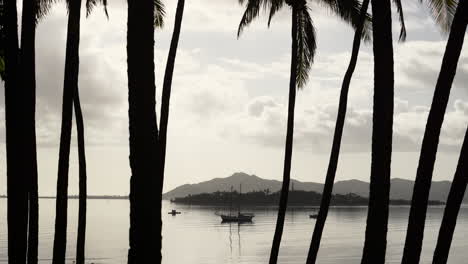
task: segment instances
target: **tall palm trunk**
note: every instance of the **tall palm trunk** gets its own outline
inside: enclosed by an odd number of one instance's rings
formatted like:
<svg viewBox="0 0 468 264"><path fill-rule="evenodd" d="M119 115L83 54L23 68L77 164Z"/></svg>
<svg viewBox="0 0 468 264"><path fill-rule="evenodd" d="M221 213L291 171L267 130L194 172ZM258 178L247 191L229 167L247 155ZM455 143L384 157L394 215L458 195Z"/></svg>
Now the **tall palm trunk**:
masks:
<svg viewBox="0 0 468 264"><path fill-rule="evenodd" d="M442 222L439 233L435 251L433 258L433 264L443 264L447 263L450 248L455 228L460 207L464 197L468 180L468 131L467 129L465 136L460 155L457 168L455 174L448 197Z"/></svg>
<svg viewBox="0 0 468 264"><path fill-rule="evenodd" d="M307 258L307 264L315 263L319 249L323 231L325 224L331 199L334 182L339 158L343 129L345 122L349 88L352 76L356 66L361 42L362 34L366 18L368 8L370 0L363 0L359 23L354 36L351 59L342 84L337 117L331 153L324 187L322 197L320 209L317 218Z"/></svg>
<svg viewBox="0 0 468 264"><path fill-rule="evenodd" d="M413 192L412 203L410 211L409 219L402 264L408 264L419 263L420 255L422 247L427 206L439 139L440 133L450 94L452 83L455 76L458 62L462 48L468 21L467 0L460 1L454 18L442 63L441 70L436 84L435 91L428 118L425 132L422 144L420 157Z"/></svg>
<svg viewBox="0 0 468 264"><path fill-rule="evenodd" d="M25 121L24 109L25 99L23 92L20 86L19 75L19 63L18 59L19 55L18 44L17 17L16 0L4 0L4 10L5 50L5 116L6 138L7 181L7 194L8 198L7 203L8 239L8 255L9 263L21 264L26 262L27 234L28 208L28 197L27 172L23 164L24 160L23 151L29 151L24 140L26 129L30 128Z"/></svg>
<svg viewBox="0 0 468 264"><path fill-rule="evenodd" d="M84 131L84 124L80 101L78 88L75 92L73 100L74 105L75 115L77 130L78 146L79 168L79 202L78 225L77 241L76 258L76 264L84 264L85 260L86 217L87 203L87 183L86 160L85 152Z"/></svg>
<svg viewBox="0 0 468 264"><path fill-rule="evenodd" d="M69 162L70 146L71 140L73 101L74 94L78 88L79 54L80 26L81 4L81 0L69 0L68 4L69 10L65 64L65 75L63 97L62 118L59 157L57 187L56 212L55 229L53 251L53 264L65 264L66 246L67 216L68 192Z"/></svg>
<svg viewBox="0 0 468 264"><path fill-rule="evenodd" d="M36 22L36 15L38 6L37 0L23 0L23 9L21 33L21 51L20 61L22 77L22 89L25 101L23 105L24 113L24 121L26 126L24 144L28 146L23 152L24 161L23 165L28 179L29 219L28 224L28 242L27 255L28 263L32 264L37 263L38 247L38 184L36 144L35 119L36 91L35 66L35 44Z"/></svg>
<svg viewBox="0 0 468 264"><path fill-rule="evenodd" d="M158 148L157 139L158 133L155 108L154 45L154 1L128 0L127 49L129 108L130 158L131 175L130 198L130 234L128 263L139 263L161 262L161 229L162 225L161 218L161 195L162 189L158 167Z"/></svg>
<svg viewBox="0 0 468 264"><path fill-rule="evenodd" d="M161 103L161 114L160 129L158 141L160 152L159 156L160 162L160 174L161 188L163 185L164 174L165 168L166 144L167 140L167 131L168 127L169 107L170 101L173 73L174 69L177 50L183 15L185 0L178 0L175 19L174 29L170 46L170 48L165 71Z"/></svg>
<svg viewBox="0 0 468 264"><path fill-rule="evenodd" d="M277 260L282 236L287 205L290 180L291 160L292 160L293 140L294 120L296 93L297 57L298 44L297 43L297 35L298 31L297 26L297 16L298 11L296 7L292 6L292 28L291 35L292 39L291 60L290 76L288 109L287 130L285 149L283 180L281 192L276 226L272 246L269 263L273 264L277 263Z"/></svg>
<svg viewBox="0 0 468 264"><path fill-rule="evenodd" d="M374 61L374 92L372 150L370 187L368 213L364 247L362 261L363 264L383 264L385 260L388 218L391 164L394 91L393 51L392 38L392 26L390 0L372 0L373 43Z"/></svg>

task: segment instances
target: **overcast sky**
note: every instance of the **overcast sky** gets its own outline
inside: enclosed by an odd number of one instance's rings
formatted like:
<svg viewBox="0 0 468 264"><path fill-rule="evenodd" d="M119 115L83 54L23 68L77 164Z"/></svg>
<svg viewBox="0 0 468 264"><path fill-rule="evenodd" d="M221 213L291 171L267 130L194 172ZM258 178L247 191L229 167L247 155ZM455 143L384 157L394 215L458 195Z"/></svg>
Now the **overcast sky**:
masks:
<svg viewBox="0 0 468 264"><path fill-rule="evenodd" d="M235 172L242 171L265 178L281 180L282 175L286 123L290 52L290 10L286 8L276 16L269 30L264 16L247 29L240 39L236 38L237 25L243 11L236 0L189 0L186 5L175 69L171 101L165 184L165 192L183 183L195 183L217 177L226 177ZM88 193L93 194L127 194L129 189L127 76L126 69L126 34L127 6L124 0L109 1L109 21L99 6L91 16L81 18L80 67L79 85L85 121L88 170ZM341 82L349 60L353 34L353 30L320 5L311 4L312 16L317 30L318 46L317 53L308 84L297 96L292 177L302 181L324 182L335 121ZM406 43L395 42L395 108L392 177L414 179L424 127L445 47L446 37L434 24L427 9L416 0L403 1L409 38ZM36 40L37 68L37 128L40 195L54 195L56 188L67 18L64 4L56 4L49 15L39 23ZM372 48L368 44L362 47L356 71L350 88L349 105L337 180L354 179L369 181L370 163L373 72ZM434 180L452 180L460 148L468 121L468 48L464 47L444 124ZM158 111L163 75L173 24L176 1L165 1L167 12L165 28L155 31L155 53ZM6 175L4 119L4 95L2 82L0 97L0 193L6 193ZM70 172L70 193L75 194L78 188L78 173L76 140L73 136ZM394 18L394 40L398 37L398 20Z"/></svg>

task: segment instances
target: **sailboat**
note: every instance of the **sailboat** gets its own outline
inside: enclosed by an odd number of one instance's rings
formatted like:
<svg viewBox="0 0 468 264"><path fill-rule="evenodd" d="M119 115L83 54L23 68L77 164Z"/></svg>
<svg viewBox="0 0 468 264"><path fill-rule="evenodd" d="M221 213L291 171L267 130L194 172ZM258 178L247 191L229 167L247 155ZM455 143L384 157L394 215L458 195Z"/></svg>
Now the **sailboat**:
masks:
<svg viewBox="0 0 468 264"><path fill-rule="evenodd" d="M222 220L222 222L236 222L240 223L245 222L251 222L253 217L254 217L254 214L248 213L241 213L240 202L239 203L237 215L236 214L232 214L232 198L233 188L231 185L231 199L230 206L229 215L227 215L221 214L220 216ZM239 197L241 194L242 186L240 184L240 188Z"/></svg>

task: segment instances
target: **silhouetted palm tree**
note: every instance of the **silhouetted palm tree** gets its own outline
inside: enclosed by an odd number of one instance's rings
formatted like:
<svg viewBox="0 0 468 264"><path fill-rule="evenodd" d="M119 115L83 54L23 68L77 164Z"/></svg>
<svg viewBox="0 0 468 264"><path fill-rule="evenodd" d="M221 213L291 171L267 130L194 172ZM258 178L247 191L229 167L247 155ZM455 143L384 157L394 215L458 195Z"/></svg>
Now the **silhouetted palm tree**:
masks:
<svg viewBox="0 0 468 264"><path fill-rule="evenodd" d="M317 219L308 256L308 263L315 263L325 222L327 216L331 195L333 188L333 184L337 169L339 154L344 123L346 113L347 97L351 78L355 68L359 51L360 41L360 32L357 28L354 38L353 49L350 63L349 65L343 81L337 118L335 129L335 134L333 139L332 152L330 156L329 167L328 167L326 180L322 197L322 201L319 213ZM397 8L401 25L400 40L404 41L406 37L406 32L401 2L399 1L394 1L397 6ZM446 9L448 4L444 2L442 5L432 5L432 10L436 9L440 11ZM446 27L447 18L443 20L436 17L437 24L441 26L444 31ZM364 0L362 6L362 10L367 10L369 2L369 0ZM361 22L364 22L365 16L364 18L365 12L361 12ZM439 1L436 0L432 3Z"/></svg>
<svg viewBox="0 0 468 264"><path fill-rule="evenodd" d="M21 76L18 83L21 87L24 95L23 110L23 121L25 128L23 132L23 143L26 147L23 152L23 164L25 172L24 174L28 181L26 185L27 189L29 205L28 218L28 235L27 258L29 264L37 263L38 241L38 195L37 172L37 161L36 144L35 121L36 88L35 73L35 39L36 25L39 19L46 14L50 6L50 1L28 0L24 0L22 11L21 45L19 57L19 65ZM4 10L3 1L1 1L0 8L0 37L2 43L0 49L0 70L1 76L3 79L5 70L4 59L4 44L5 39L3 26L4 22L3 11Z"/></svg>
<svg viewBox="0 0 468 264"><path fill-rule="evenodd" d="M69 159L71 138L73 106L73 101L74 95L78 89L79 53L80 25L81 10L81 0L67 0L67 6L69 15L68 20L66 49L65 62L65 76L63 94L62 119L59 155L56 201L56 214L53 253L53 258L52 263L57 264L65 264L66 245L68 189L69 167Z"/></svg>
<svg viewBox="0 0 468 264"><path fill-rule="evenodd" d="M269 19L268 24L270 24L272 17L286 4L292 8L292 28L291 35L292 39L291 66L289 92L288 112L287 131L285 149L285 155L282 187L276 227L270 257L270 263L276 263L282 235L287 204L290 179L290 174L293 144L294 113L296 92L296 82L298 88L304 87L308 78L309 69L313 62L316 46L315 33L315 29L308 11L306 0L246 0L246 9L239 26L238 35L242 32L243 28L249 24L252 20L258 16L262 7L269 11ZM326 0L321 2L325 4L335 13L345 21L357 27L359 19L360 5L358 1L330 1ZM368 30L363 34L364 38L368 38ZM244 0L239 0L242 5Z"/></svg>
<svg viewBox="0 0 468 264"><path fill-rule="evenodd" d="M163 183L165 172L165 166L166 148L169 112L169 108L173 75L177 50L183 15L185 0L178 0L176 11L173 35L171 41L170 48L166 64L162 94L161 102L161 106L160 129L158 137L158 143L160 152L159 156L160 162L160 187L163 188ZM162 188L161 190L161 196L162 194Z"/></svg>
<svg viewBox="0 0 468 264"><path fill-rule="evenodd" d="M394 91L393 52L391 15L390 0L372 0L373 43L374 57L374 93L372 149L371 174L368 213L363 254L362 263L385 263L385 258L390 184L390 174L392 147L392 135Z"/></svg>
<svg viewBox="0 0 468 264"><path fill-rule="evenodd" d="M20 87L19 70L19 56L17 22L17 15L16 0L4 0L3 5L3 28L5 36L4 46L5 64L5 117L6 139L7 181L7 194L8 198L7 203L8 239L8 258L10 263L26 263L27 239L28 203L27 169L23 166L23 151L31 151L23 140L25 135L26 128L29 128L24 121L23 107L24 99L23 91Z"/></svg>
<svg viewBox="0 0 468 264"><path fill-rule="evenodd" d="M20 57L21 83L24 98L23 107L23 120L25 127L23 143L28 146L27 151L23 151L23 164L28 182L29 217L28 224L28 244L27 255L28 263L37 263L38 245L38 181L37 162L36 143L35 120L36 92L35 55L35 43L36 23L41 11L40 7L41 1L37 0L23 0L22 16Z"/></svg>
<svg viewBox="0 0 468 264"><path fill-rule="evenodd" d="M84 125L83 118L79 96L79 92L80 91L76 90L73 98L77 131L78 150L79 166L79 201L78 224L77 238L76 261L77 264L85 264L85 243L86 225L87 195L87 183L86 160L85 152L84 131Z"/></svg>
<svg viewBox="0 0 468 264"><path fill-rule="evenodd" d="M77 264L85 264L85 249L86 227L87 194L87 181L86 162L84 132L84 124L80 100L79 93L79 88L76 84L76 90L73 99L75 114L75 118L77 129L78 154L79 164L79 201L78 224L77 237L76 260ZM106 16L108 17L107 8L107 0L86 0L87 17L91 12L93 7L102 2Z"/></svg>
<svg viewBox="0 0 468 264"><path fill-rule="evenodd" d="M154 195L155 190L162 190L159 171L158 157L159 151L157 141L158 133L155 108L154 45L154 27L162 25L164 12L162 3L157 0L151 1L128 0L127 47L128 82L129 102L130 164L132 173L130 181L130 225L128 263L144 263L151 260L157 263L161 263L161 229L162 225L161 218L161 200L159 195Z"/></svg>
<svg viewBox="0 0 468 264"><path fill-rule="evenodd" d="M455 228L460 207L464 197L468 180L468 129L467 129L463 143L459 159L458 164L448 197L439 233L435 251L433 258L433 264L443 264L447 263L450 248ZM468 12L465 11L465 15L468 15ZM460 4L461 8L464 4ZM465 9L468 9L465 4Z"/></svg>
<svg viewBox="0 0 468 264"><path fill-rule="evenodd" d="M413 195L408 224L408 228L402 262L404 264L419 263L420 255L422 247L426 214L429 195L441 128L446 110L449 98L453 80L455 76L458 62L462 48L466 29L468 21L467 1L464 0L456 10L442 63L441 70L437 81L433 99L426 125L426 128L422 144L420 157L414 186ZM452 7L449 11L454 11Z"/></svg>
<svg viewBox="0 0 468 264"><path fill-rule="evenodd" d="M367 12L370 0L364 0L362 4L359 23L354 36L351 59L346 73L344 78L340 95L339 105L334 134L333 142L328 169L324 186L320 208L317 218L307 258L307 264L315 263L320 245L320 243L327 216L332 194L333 186L337 168L341 144L341 141L346 114L348 94L351 80L353 74L356 66L361 42L362 34L366 22Z"/></svg>
<svg viewBox="0 0 468 264"><path fill-rule="evenodd" d="M66 237L66 227L67 209L69 157L71 136L72 120L72 110L74 105L77 130L78 151L79 165L79 202L78 225L77 239L76 262L79 264L83 264L85 259L85 246L86 214L87 184L85 148L84 137L84 125L79 95L78 81L79 65L79 51L80 29L81 5L81 0L69 0L68 4L69 16L67 34L67 46L65 62L65 78L63 98L62 129L59 158L59 173L57 187L56 230L54 240L54 248L53 263L65 263ZM89 14L94 6L101 2L103 3L105 12L107 16L107 0L89 0L86 2L87 14Z"/></svg>

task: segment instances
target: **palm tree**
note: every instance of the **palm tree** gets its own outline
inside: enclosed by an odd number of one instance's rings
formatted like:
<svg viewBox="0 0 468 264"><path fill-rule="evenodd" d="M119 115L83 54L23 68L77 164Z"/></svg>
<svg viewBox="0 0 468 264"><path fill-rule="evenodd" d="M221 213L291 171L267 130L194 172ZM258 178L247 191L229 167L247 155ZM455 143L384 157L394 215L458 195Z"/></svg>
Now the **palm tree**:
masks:
<svg viewBox="0 0 468 264"><path fill-rule="evenodd" d="M169 54L167 60L164 78L161 102L161 106L160 129L158 139L158 143L160 152L159 156L160 162L160 187L162 188L163 184L165 168L166 145L167 139L168 122L169 114L169 107L172 83L173 73L174 69L177 50L183 15L185 0L178 0L175 18L174 29L170 46ZM162 189L161 190L161 196L162 194Z"/></svg>
<svg viewBox="0 0 468 264"><path fill-rule="evenodd" d="M79 51L80 29L81 5L81 0L71 0L67 2L69 11L69 17L67 33L67 45L65 67L65 78L63 100L62 125L62 129L59 158L59 173L57 185L56 230L55 229L53 263L65 263L66 237L66 227L67 209L69 157L71 137L72 119L72 109L75 108L75 116L77 128L78 153L79 163L79 202L78 225L77 239L76 262L79 264L83 264L85 259L86 208L87 188L86 162L84 136L84 124L79 95L78 81L79 65ZM86 3L87 15L89 15L93 7L102 1L107 16L107 1L89 0Z"/></svg>
<svg viewBox="0 0 468 264"><path fill-rule="evenodd" d="M390 0L372 0L373 43L374 57L374 98L371 173L368 214L363 255L361 263L385 263L385 258L390 184L390 173L392 145L393 108L394 94L393 53L391 15Z"/></svg>
<svg viewBox="0 0 468 264"><path fill-rule="evenodd" d="M128 0L127 45L127 64L129 101L130 165L132 173L130 181L130 226L128 263L143 263L148 260L161 261L161 229L162 225L161 218L161 201L159 196L153 195L154 190L162 190L159 172L158 156L159 152L157 141L158 133L155 108L154 45L154 26L162 26L164 11L162 3L157 0L151 1Z"/></svg>
<svg viewBox="0 0 468 264"><path fill-rule="evenodd" d="M50 1L24 0L22 11L21 44L19 59L19 65L22 76L20 80L24 97L23 110L24 133L23 142L26 146L23 151L23 165L28 182L27 187L28 199L29 203L28 220L28 234L27 257L28 263L37 263L38 241L38 199L37 168L36 138L35 129L35 93L36 89L35 80L35 39L36 25L41 17L45 16L50 6ZM4 22L3 14L4 6L1 0L0 9L0 37L3 43L5 39L3 26ZM4 48L2 44L0 51L0 74L3 79L5 67L4 60Z"/></svg>
<svg viewBox="0 0 468 264"><path fill-rule="evenodd" d="M320 245L320 243L327 216L333 188L334 181L338 164L338 160L340 151L342 134L346 115L347 103L349 88L352 76L354 72L357 62L361 40L367 16L367 11L370 0L364 0L362 4L358 27L357 28L354 36L352 54L348 68L344 78L340 95L338 113L336 121L334 138L325 183L319 212L317 218L307 258L307 264L315 263Z"/></svg>
<svg viewBox="0 0 468 264"><path fill-rule="evenodd" d="M81 5L81 0L68 0L67 7L69 12L67 34L66 52L65 61L65 75L63 97L62 118L59 157L56 202L56 214L53 253L53 258L52 263L57 264L65 264L66 242L67 216L68 182L70 145L71 141L72 120L74 95L78 89L79 52Z"/></svg>
<svg viewBox="0 0 468 264"><path fill-rule="evenodd" d="M2 17L4 36L4 44L5 68L5 116L6 138L7 181L7 194L8 198L7 203L8 239L8 258L10 263L26 263L27 239L28 203L28 189L26 184L28 179L27 175L27 171L23 165L23 151L27 151L31 150L24 142L25 129L29 127L23 121L23 107L24 96L22 91L19 87L20 83L19 76L19 63L18 59L19 55L18 41L16 0L4 0L2 4L4 13Z"/></svg>
<svg viewBox="0 0 468 264"><path fill-rule="evenodd" d="M309 70L313 62L316 46L315 33L315 29L308 11L306 0L247 0L245 11L239 26L238 35L240 35L245 26L249 25L252 20L258 16L262 7L269 11L269 19L268 24L270 24L272 17L286 4L290 6L292 10L292 26L291 35L292 39L291 66L289 90L288 115L283 178L277 222L270 257L270 263L276 263L282 235L287 204L290 179L290 174L293 144L294 113L296 92L296 86L300 88L304 87L307 81ZM358 23L360 5L358 1L334 1L324 0L323 3L330 7L331 10L344 20L357 28ZM369 38L367 30L363 35L364 38ZM239 2L243 4L243 0Z"/></svg>
<svg viewBox="0 0 468 264"><path fill-rule="evenodd" d="M24 105L25 122L28 127L26 128L24 143L27 144L30 151L24 151L23 154L25 160L24 166L27 171L28 181L29 216L28 223L28 247L27 251L28 257L28 263L37 263L38 259L38 217L39 213L38 192L38 182L37 159L36 142L35 119L36 94L35 63L35 42L36 26L40 19L46 15L51 6L51 0L23 0L23 7L21 35L20 63L22 76L21 83L26 102Z"/></svg>
<svg viewBox="0 0 468 264"><path fill-rule="evenodd" d="M433 258L433 264L443 264L447 263L450 248L457 220L458 213L465 193L468 180L468 130L467 128L459 159L458 164L448 197L443 217ZM468 9L465 4L465 9ZM467 15L466 10L464 15Z"/></svg>
<svg viewBox="0 0 468 264"><path fill-rule="evenodd" d="M35 67L35 41L36 25L40 9L40 1L34 0L23 0L21 35L20 64L20 68L22 76L21 81L21 85L24 97L23 110L24 122L26 127L24 133L24 144L28 146L27 151L23 151L24 164L23 164L28 180L29 218L28 225L28 244L27 255L28 263L37 263L38 245L38 181L37 162L36 143L35 120L36 92Z"/></svg>
<svg viewBox="0 0 468 264"><path fill-rule="evenodd" d="M80 100L78 85L76 85L76 89L73 100L77 130L78 151L79 165L79 201L78 224L77 240L76 259L76 264L84 264L85 260L86 217L87 203L87 181L86 162L84 134L84 124ZM107 4L107 0L86 0L87 17L91 12L93 7L97 5L100 1L103 4L105 13L108 19Z"/></svg>
<svg viewBox="0 0 468 264"><path fill-rule="evenodd" d="M422 144L420 157L415 182L406 238L402 264L419 263L423 239L425 220L429 195L441 128L446 110L449 98L453 80L455 76L458 62L462 48L466 29L468 21L467 1L461 1L460 5L456 10L441 67L441 70L436 85L433 99L427 121L426 128Z"/></svg>
<svg viewBox="0 0 468 264"><path fill-rule="evenodd" d="M87 195L87 183L86 160L85 152L84 131L84 124L80 101L79 97L79 93L78 88L75 92L73 100L75 113L75 117L77 129L78 152L79 164L79 201L78 224L77 240L76 259L76 264L84 264L85 260L85 245L86 223Z"/></svg>
<svg viewBox="0 0 468 264"><path fill-rule="evenodd" d="M354 37L351 59L343 81L342 86L339 103L339 107L336 121L335 130L330 158L320 208L313 234L307 260L307 263L315 263L317 256L324 227L327 216L333 188L334 181L337 169L342 137L347 105L347 98L349 90L350 82L356 66L361 42L362 34L367 17L367 11L370 0L364 0L362 4L361 13L359 20L359 24ZM401 29L399 38L401 42L406 40L406 30L401 2L402 1L394 1L397 8L401 25Z"/></svg>

